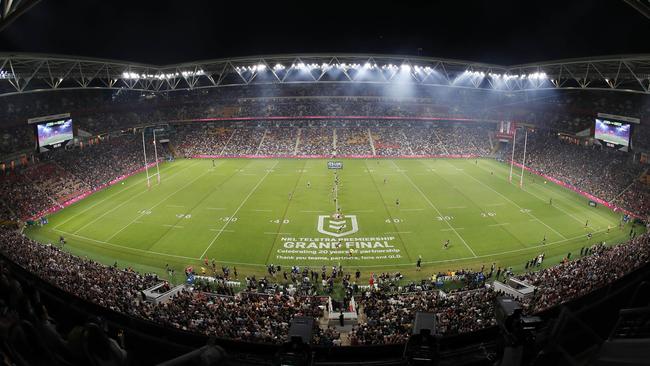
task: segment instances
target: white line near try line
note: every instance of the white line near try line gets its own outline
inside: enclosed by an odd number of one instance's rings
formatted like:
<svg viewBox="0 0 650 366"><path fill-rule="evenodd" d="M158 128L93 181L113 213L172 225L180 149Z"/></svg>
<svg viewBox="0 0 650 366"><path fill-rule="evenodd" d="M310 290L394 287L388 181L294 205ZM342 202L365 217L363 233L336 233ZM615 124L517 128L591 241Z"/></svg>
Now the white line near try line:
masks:
<svg viewBox="0 0 650 366"><path fill-rule="evenodd" d="M264 181L271 171L280 161L276 161L274 164L258 182L248 194L238 207L233 214L228 217L235 217L239 211L248 200L252 194L256 191L260 184ZM212 240L208 246L203 252L199 258L204 257L207 252L218 238L219 238L224 229L230 224L231 220L228 220L217 234Z"/></svg>
<svg viewBox="0 0 650 366"><path fill-rule="evenodd" d="M85 228L101 219L111 212L121 207L130 202L135 198L145 193L149 192L149 190L145 190L136 194L120 204L105 212L101 215L89 222L84 225L73 233L76 234L81 231ZM189 165L176 172L172 174L167 178L168 180L177 175L182 171L197 164ZM135 219L141 217L141 215Z"/></svg>
<svg viewBox="0 0 650 366"><path fill-rule="evenodd" d="M420 194L431 207L437 212L439 216L444 216L438 209L421 190L406 174L402 172L402 174L409 182ZM456 229L452 227L450 223L446 219L444 221L448 226L456 235L463 243L466 247L472 254L475 258L477 255L473 250L457 231ZM391 162L399 171L399 168L392 159Z"/></svg>
<svg viewBox="0 0 650 366"><path fill-rule="evenodd" d="M156 207L163 203L174 195L204 176L209 173L206 170L204 173L198 176L187 183L175 191L168 195L157 203L146 210L147 211L151 211ZM124 226L109 237L106 240L107 242L116 236L125 229L144 215L145 214L139 214L138 216Z"/></svg>

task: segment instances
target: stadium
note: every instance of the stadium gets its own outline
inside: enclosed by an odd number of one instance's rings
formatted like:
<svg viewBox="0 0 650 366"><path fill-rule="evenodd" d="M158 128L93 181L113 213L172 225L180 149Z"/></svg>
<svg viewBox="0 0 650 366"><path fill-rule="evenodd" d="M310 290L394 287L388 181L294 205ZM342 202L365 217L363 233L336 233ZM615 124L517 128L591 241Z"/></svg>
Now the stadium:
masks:
<svg viewBox="0 0 650 366"><path fill-rule="evenodd" d="M572 58L509 65L444 58L382 53L289 53L208 59L163 65L103 58L24 52L0 52L0 253L3 356L8 364L300 365L450 365L645 364L648 355L650 254L650 55L638 54ZM30 10L27 1L8 9L19 14Z"/></svg>

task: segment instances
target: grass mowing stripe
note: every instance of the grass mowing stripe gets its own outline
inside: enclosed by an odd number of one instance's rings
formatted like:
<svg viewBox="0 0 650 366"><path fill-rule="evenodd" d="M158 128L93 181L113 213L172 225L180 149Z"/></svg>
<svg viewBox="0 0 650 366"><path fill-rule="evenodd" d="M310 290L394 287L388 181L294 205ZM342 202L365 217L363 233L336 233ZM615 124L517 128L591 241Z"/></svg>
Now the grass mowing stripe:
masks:
<svg viewBox="0 0 650 366"><path fill-rule="evenodd" d="M579 219L574 215L566 211L555 205L549 205L552 207L559 210L565 214L569 216L580 223L584 222L583 221ZM535 197L544 202L546 202L546 200L538 195L537 195L526 189L522 188L522 192L523 191ZM487 172L487 170L481 166L480 169L482 169ZM525 186L528 187L528 185Z"/></svg>
<svg viewBox="0 0 650 366"><path fill-rule="evenodd" d="M163 256L180 258L194 260L197 259L189 257L157 252L153 251L136 248L129 247L121 245L95 239L90 238L72 233L71 233L56 229L51 229L54 231L75 237L79 238L83 240L104 244L110 246L139 252L143 253L154 254Z"/></svg>
<svg viewBox="0 0 650 366"><path fill-rule="evenodd" d="M80 212L76 213L72 215L64 221L55 226L54 229L58 228L71 220L79 215L84 213L89 210L111 198L132 188L137 186L137 183L143 182L148 178L144 178L139 180L135 183L129 186L124 189L114 193L92 205L85 209ZM101 192L102 190L98 191L92 194ZM164 165L168 167L170 165ZM105 188L112 187L110 186ZM90 196L86 197L89 198Z"/></svg>
<svg viewBox="0 0 650 366"><path fill-rule="evenodd" d="M431 207L437 212L439 216L443 216L439 210L429 199L421 190L411 179L405 172L400 173L405 177L412 187L414 187ZM447 220L443 220L463 243L467 248L473 255L475 257L477 257L476 253L473 250L465 240L451 225ZM395 162L392 159L391 162L399 171L399 168Z"/></svg>
<svg viewBox="0 0 650 366"><path fill-rule="evenodd" d="M386 203L386 201L378 187L376 182L372 173L369 172L370 170L368 166L368 160L364 158L364 163L366 167L366 171L370 178L377 192L385 210L389 218L392 225L396 231L395 232L399 238L409 261L413 261L408 250L407 246L404 241L399 232L399 227L398 229L396 222L395 224L394 218L391 214Z"/></svg>
<svg viewBox="0 0 650 366"><path fill-rule="evenodd" d="M140 192L129 198L125 201L105 212L101 215L89 222L84 225L80 228L75 231L74 234L78 233L85 228L101 219L111 212L123 206L131 201L135 198L145 193L149 192L148 188L147 190ZM167 179L171 179L173 177L177 175L182 171L194 165L189 165L182 168L178 171L169 176Z"/></svg>
<svg viewBox="0 0 650 366"><path fill-rule="evenodd" d="M558 189L552 189L549 187L539 184L540 185L534 184L537 186L549 192L549 194L553 194L557 196L563 196L566 200L566 202L576 202L576 195L581 196L577 193L567 188L560 186L555 183L553 187ZM594 210L589 212L591 212L603 219L608 223L610 222L610 218L606 217L597 210ZM503 164L497 164L497 167L506 172L508 168L507 164L501 163ZM585 212L584 208L577 205L571 207L577 208L581 212ZM533 174L541 179L545 179L543 177L538 175L534 173L529 174Z"/></svg>
<svg viewBox="0 0 650 366"><path fill-rule="evenodd" d="M238 174L238 170L236 170L224 179L216 186L205 195L195 204L188 210L185 211L184 215L190 214L202 203L209 197L217 191L216 187L217 188L221 187L228 181L233 177ZM153 247L163 239L171 230L171 228L159 236L157 240L150 244L147 249L151 249ZM182 217L178 217L176 221L172 227L178 225L183 219ZM251 165L251 161L247 161L247 165ZM220 162L219 166L224 163ZM184 205L180 207L185 207Z"/></svg>
<svg viewBox="0 0 650 366"><path fill-rule="evenodd" d="M156 207L166 201L174 195L204 176L210 172L206 171L204 173L199 175L195 178L178 189L165 197L157 203L151 207L146 210L148 211L152 210ZM140 218L145 214L141 213L134 219L128 223L119 230L111 235L110 237L105 240L110 240Z"/></svg>
<svg viewBox="0 0 650 366"><path fill-rule="evenodd" d="M519 208L523 212L528 215L535 219L539 222L564 239L568 239L565 236L542 221L530 212L526 211L520 206L516 203L505 196L491 187L487 185L480 180L474 177L467 172L463 171L462 173L466 175L485 187L496 193L512 204ZM449 163L448 164L453 166L453 164Z"/></svg>
<svg viewBox="0 0 650 366"><path fill-rule="evenodd" d="M486 225L492 227L497 227L511 238L517 243L525 247L526 245L509 230L505 228L501 227L497 218L493 216L488 216L487 219L492 221L496 223L496 225ZM483 208L466 194L465 195L464 190L457 187L454 187L459 195L463 197L479 210L479 212L484 213L485 211ZM441 180L451 183L444 175L440 175L437 173L433 173L438 176L439 176ZM489 204L485 206L507 205L504 203L499 203L497 204ZM423 160L417 160L425 166L430 167Z"/></svg>
<svg viewBox="0 0 650 366"><path fill-rule="evenodd" d="M259 186L266 178L270 173L273 168L279 163L278 159L274 164L258 182L255 186L249 193L242 202L232 215L228 217L233 217L236 215L246 202ZM198 259L203 258L207 252L218 238L219 238L224 229L228 226L231 221L232 220L228 220L223 226L216 236L212 240L208 246L201 255Z"/></svg>
<svg viewBox="0 0 650 366"><path fill-rule="evenodd" d="M278 238L282 234L287 234L285 233L281 233L282 226L287 215L288 210L291 204L292 199L289 199L288 199L279 224L278 229L271 245L270 246L269 251L267 255L265 260L265 264L268 264L271 253L272 253ZM291 196L293 199L293 196L300 180L306 170L304 169L307 163L306 158L303 162L302 168L299 171L298 177L295 182L294 186L291 192Z"/></svg>

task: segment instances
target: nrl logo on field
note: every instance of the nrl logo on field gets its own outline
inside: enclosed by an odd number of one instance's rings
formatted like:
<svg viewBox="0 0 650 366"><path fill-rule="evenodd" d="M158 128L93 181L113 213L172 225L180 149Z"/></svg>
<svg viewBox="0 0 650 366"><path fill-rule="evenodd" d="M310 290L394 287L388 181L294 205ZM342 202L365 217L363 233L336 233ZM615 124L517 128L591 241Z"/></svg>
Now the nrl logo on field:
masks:
<svg viewBox="0 0 650 366"><path fill-rule="evenodd" d="M320 233L336 237L341 237L358 232L358 224L356 215L336 215L338 216L319 215L317 229Z"/></svg>

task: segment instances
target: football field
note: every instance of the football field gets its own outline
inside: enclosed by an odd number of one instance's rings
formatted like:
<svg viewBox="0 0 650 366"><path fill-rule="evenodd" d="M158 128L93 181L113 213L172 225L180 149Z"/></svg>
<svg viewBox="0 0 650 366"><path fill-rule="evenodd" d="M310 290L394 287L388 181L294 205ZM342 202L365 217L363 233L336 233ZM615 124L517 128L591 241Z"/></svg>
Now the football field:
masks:
<svg viewBox="0 0 650 366"><path fill-rule="evenodd" d="M534 175L525 174L523 190L518 185L520 169L516 169L517 184L508 183L509 166L490 159L342 159L343 169L329 170L325 159L196 159L168 162L161 165L161 183L147 188L144 173L133 176L50 216L47 226L28 228L27 235L42 242L56 243L61 235L67 240L65 250L106 263L132 267L142 271L164 274L166 264L179 271L190 265L200 267L206 257L220 265L236 266L240 274L263 274L267 264L321 267L341 264L346 268L360 268L365 273L398 270L410 276L427 276L438 270L489 267L492 263L521 269L526 261L543 252L549 264L556 264L569 252L578 257L581 247L602 241L613 243L626 239L630 228L619 229L620 215L602 206L590 207L586 198ZM425 270L415 273L415 263L420 255ZM334 217L338 206L341 216ZM442 247L449 240L448 248Z"/></svg>

